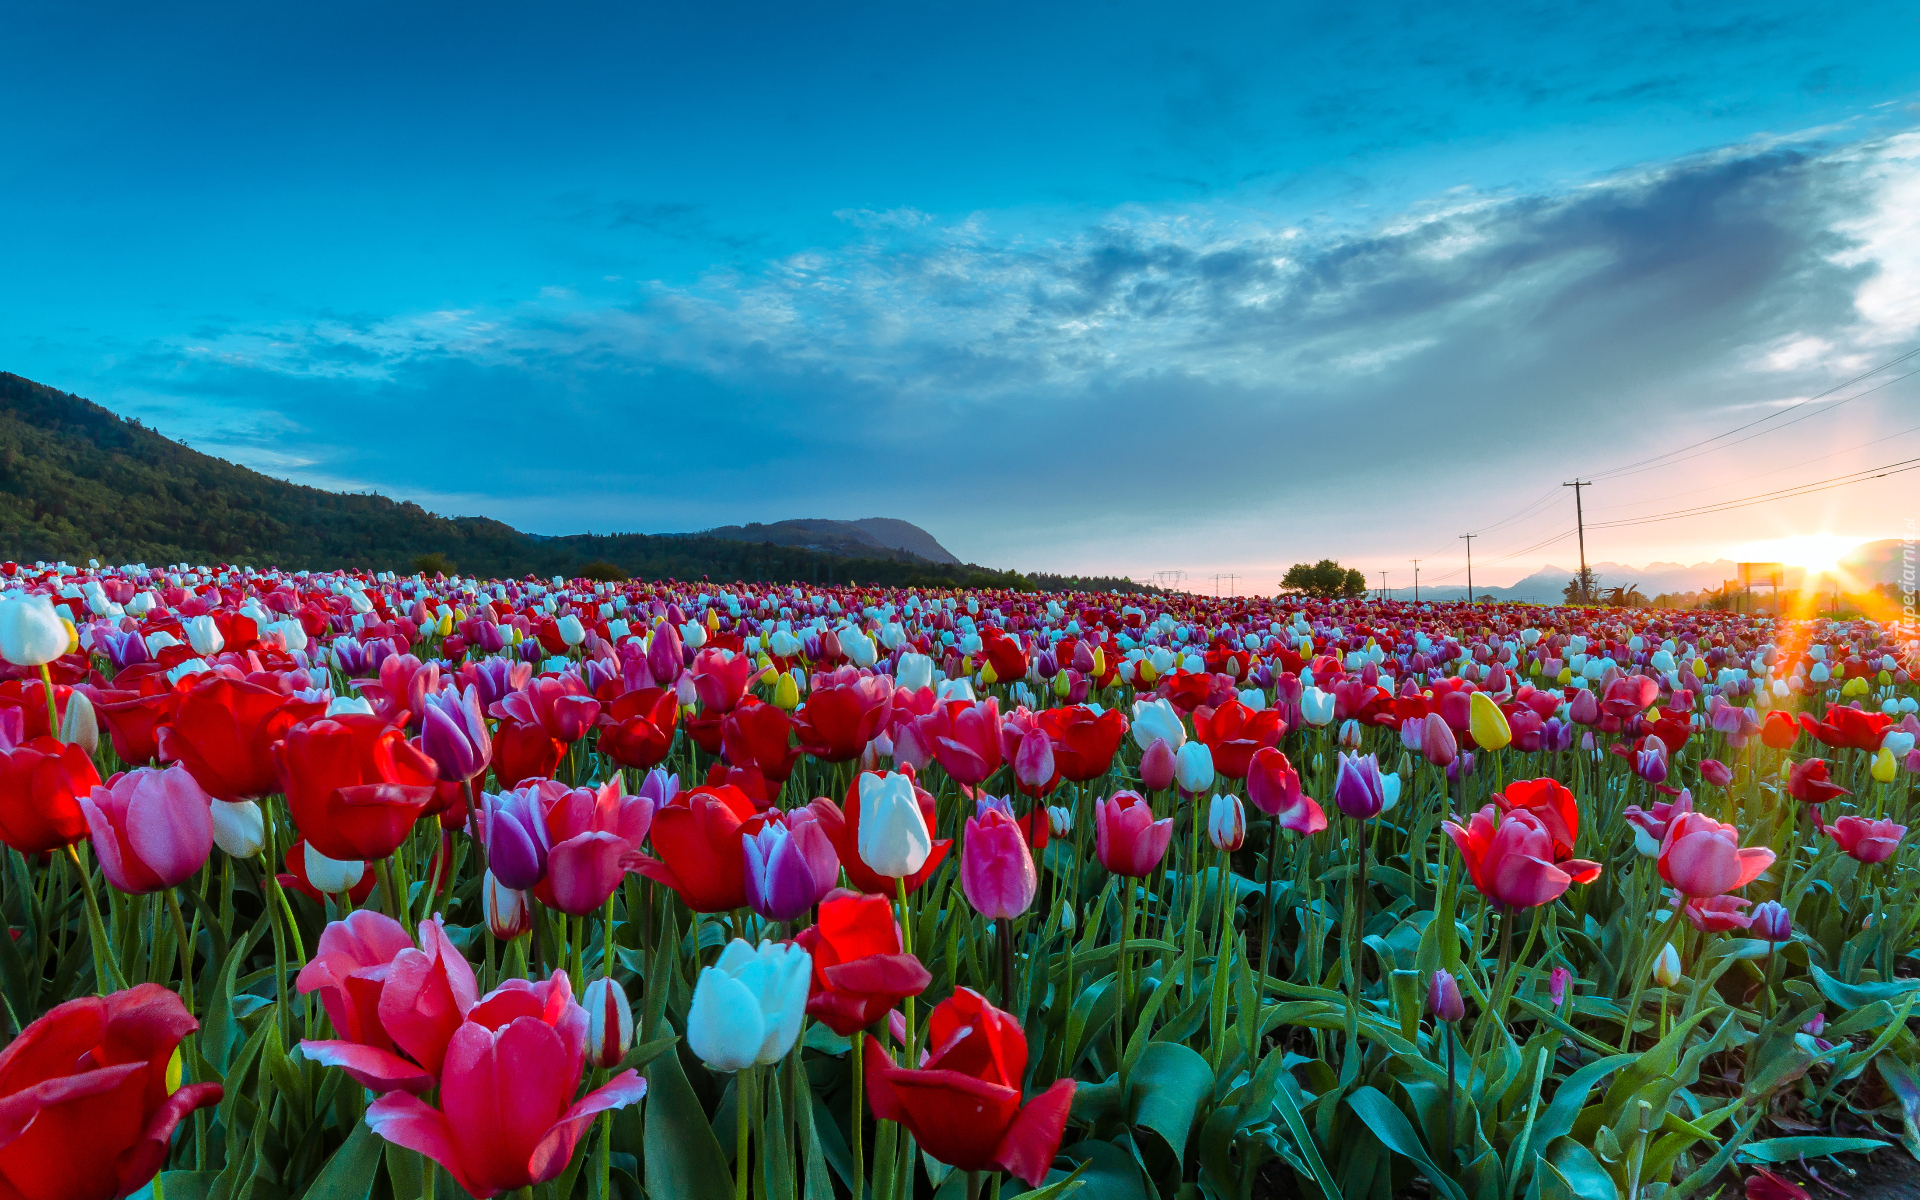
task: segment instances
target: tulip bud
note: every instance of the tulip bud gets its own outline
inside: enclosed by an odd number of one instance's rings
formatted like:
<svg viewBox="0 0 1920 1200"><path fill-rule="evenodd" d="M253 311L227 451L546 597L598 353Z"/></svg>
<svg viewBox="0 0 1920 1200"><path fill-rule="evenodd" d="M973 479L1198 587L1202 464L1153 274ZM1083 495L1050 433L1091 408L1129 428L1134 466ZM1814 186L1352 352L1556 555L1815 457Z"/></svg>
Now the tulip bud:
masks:
<svg viewBox="0 0 1920 1200"><path fill-rule="evenodd" d="M773 687L772 703L777 707L790 712L798 707L800 702L799 688L793 673L782 673Z"/></svg>
<svg viewBox="0 0 1920 1200"><path fill-rule="evenodd" d="M1486 750L1500 750L1512 742L1512 734L1506 715L1487 692L1473 692L1470 697L1469 730L1480 747Z"/></svg>
<svg viewBox="0 0 1920 1200"><path fill-rule="evenodd" d="M1670 988L1677 984L1681 977L1681 962L1677 951L1671 942L1664 945L1653 966L1652 975L1654 982L1664 988Z"/></svg>
<svg viewBox="0 0 1920 1200"><path fill-rule="evenodd" d="M59 733L59 740L64 743L79 746L90 756L96 753L99 741L99 731L96 713L91 702L84 693L76 690L70 693ZM1891 760L1891 756L1883 750L1881 754Z"/></svg>
<svg viewBox="0 0 1920 1200"><path fill-rule="evenodd" d="M1217 850L1230 853L1239 849L1245 841L1246 827L1244 807L1238 798L1230 794L1216 794L1211 800L1209 812L1208 831L1209 839Z"/></svg>
<svg viewBox="0 0 1920 1200"><path fill-rule="evenodd" d="M308 879L315 889L326 894L345 893L358 884L365 873L366 865L364 861L331 859L320 853L308 842L304 846L305 862Z"/></svg>
<svg viewBox="0 0 1920 1200"><path fill-rule="evenodd" d="M262 851L265 840L264 817L259 805L251 800L233 802L211 799L211 812L214 843L230 857L248 858Z"/></svg>
<svg viewBox="0 0 1920 1200"><path fill-rule="evenodd" d="M931 837L910 778L896 772L885 775L865 773L859 779L860 818L857 849L862 860L879 875L899 880L918 872L931 852Z"/></svg>
<svg viewBox="0 0 1920 1200"><path fill-rule="evenodd" d="M1571 973L1564 967L1557 966L1552 969L1549 979L1549 998L1552 1005L1557 1008L1566 1002L1572 977Z"/></svg>
<svg viewBox="0 0 1920 1200"><path fill-rule="evenodd" d="M1064 806L1048 806L1047 813L1051 832L1054 837L1064 837L1072 833L1074 821L1072 809Z"/></svg>
<svg viewBox="0 0 1920 1200"><path fill-rule="evenodd" d="M1140 771L1142 785L1152 791L1164 790L1172 785L1175 777L1176 762L1174 752L1165 740L1155 740L1142 757Z"/></svg>
<svg viewBox="0 0 1920 1200"><path fill-rule="evenodd" d="M1070 932L1075 931L1077 920L1075 912L1070 902L1063 901L1060 910L1060 927L1063 931Z"/></svg>
<svg viewBox="0 0 1920 1200"><path fill-rule="evenodd" d="M1891 750L1884 745L1873 758L1870 769L1871 778L1878 783L1891 783L1896 777L1897 764ZM81 699L76 693L75 699Z"/></svg>
<svg viewBox="0 0 1920 1200"><path fill-rule="evenodd" d="M196 654L203 657L220 651L224 646L224 638L213 617L208 614L190 618L183 624L190 645Z"/></svg>
<svg viewBox="0 0 1920 1200"><path fill-rule="evenodd" d="M1199 794L1211 786L1214 780L1215 771L1211 750L1206 744L1198 741L1190 741L1181 747L1175 758L1175 777L1181 789L1191 795Z"/></svg>
<svg viewBox="0 0 1920 1200"><path fill-rule="evenodd" d="M1464 1002L1456 978L1449 972L1437 970L1431 978L1428 996L1428 1008L1438 1021L1453 1022L1461 1020L1465 1014Z"/></svg>
<svg viewBox="0 0 1920 1200"><path fill-rule="evenodd" d="M533 924L526 893L506 887L488 870L483 881L483 904L484 918L491 934L499 940L510 941L529 932Z"/></svg>
<svg viewBox="0 0 1920 1200"><path fill-rule="evenodd" d="M1051 741L1045 733L1036 730L1024 736L1014 757L1013 768L1016 781L1029 789L1041 789L1053 781L1056 768Z"/></svg>
<svg viewBox="0 0 1920 1200"><path fill-rule="evenodd" d="M1784 905L1777 901L1769 900L1754 907L1751 913L1753 931L1762 939L1775 944L1790 940L1792 936L1792 924L1790 914Z"/></svg>
<svg viewBox="0 0 1920 1200"><path fill-rule="evenodd" d="M1704 759L1699 765L1699 773L1703 781L1714 786L1725 787L1732 782L1732 771L1726 764L1714 759Z"/></svg>
<svg viewBox="0 0 1920 1200"><path fill-rule="evenodd" d="M1337 739L1340 746L1345 749L1356 751L1360 749L1364 740L1364 730L1360 723L1357 719L1350 718L1340 724Z"/></svg>
<svg viewBox="0 0 1920 1200"><path fill-rule="evenodd" d="M587 1047L587 1061L596 1068L613 1070L625 1059L634 1039L634 1020L629 1001L623 989L611 979L601 978L588 985L582 1000L589 1016Z"/></svg>

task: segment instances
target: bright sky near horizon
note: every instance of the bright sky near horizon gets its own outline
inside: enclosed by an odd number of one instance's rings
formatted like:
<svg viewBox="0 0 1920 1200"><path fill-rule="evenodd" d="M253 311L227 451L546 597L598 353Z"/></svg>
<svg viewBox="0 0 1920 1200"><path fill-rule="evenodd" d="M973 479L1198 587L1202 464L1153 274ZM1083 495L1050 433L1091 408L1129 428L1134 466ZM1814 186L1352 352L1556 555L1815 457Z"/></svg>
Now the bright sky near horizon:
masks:
<svg viewBox="0 0 1920 1200"><path fill-rule="evenodd" d="M1573 563L1571 478L1585 478L1590 559L1686 561L1910 533L1920 511L1920 472L1676 520L1628 522L1770 493L1918 456L1920 326L1920 11L1907 4L1157 5L714 5L16 5L1 19L11 62L0 78L0 368L81 394L211 452L302 483L376 490L545 532L678 530L799 516L905 517L981 564L1056 571L1233 573L1266 587L1289 562L1332 555L1404 587L1416 556L1429 583L1455 569L1473 531L1477 583Z"/></svg>

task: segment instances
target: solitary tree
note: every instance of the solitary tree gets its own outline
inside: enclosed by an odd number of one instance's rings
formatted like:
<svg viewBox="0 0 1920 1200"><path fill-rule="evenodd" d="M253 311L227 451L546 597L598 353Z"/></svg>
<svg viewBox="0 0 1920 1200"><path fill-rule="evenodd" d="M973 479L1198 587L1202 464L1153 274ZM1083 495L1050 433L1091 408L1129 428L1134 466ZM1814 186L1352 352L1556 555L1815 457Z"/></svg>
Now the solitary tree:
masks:
<svg viewBox="0 0 1920 1200"><path fill-rule="evenodd" d="M1293 564L1282 579L1282 590L1306 594L1315 598L1328 599L1358 596L1367 590L1366 578L1359 570L1346 568L1331 559L1324 559L1312 565Z"/></svg>
<svg viewBox="0 0 1920 1200"><path fill-rule="evenodd" d="M1564 602L1569 605L1590 604L1599 592L1599 577L1591 567L1585 567L1573 577L1563 590Z"/></svg>

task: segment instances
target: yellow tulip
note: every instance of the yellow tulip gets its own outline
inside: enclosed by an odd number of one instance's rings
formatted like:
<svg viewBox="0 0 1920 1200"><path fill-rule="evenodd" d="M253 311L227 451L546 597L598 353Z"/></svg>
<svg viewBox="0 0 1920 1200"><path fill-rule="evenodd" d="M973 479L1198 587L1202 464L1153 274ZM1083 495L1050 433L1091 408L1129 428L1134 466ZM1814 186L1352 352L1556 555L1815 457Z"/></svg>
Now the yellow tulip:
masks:
<svg viewBox="0 0 1920 1200"><path fill-rule="evenodd" d="M1856 676L1846 680L1841 689L1842 697L1852 697L1867 694L1870 690L1870 686L1865 676Z"/></svg>
<svg viewBox="0 0 1920 1200"><path fill-rule="evenodd" d="M450 613L441 617L438 626L438 633L442 638L449 636L453 632L454 626L454 620L452 614Z"/></svg>
<svg viewBox="0 0 1920 1200"><path fill-rule="evenodd" d="M1871 777L1878 783L1891 783L1896 777L1896 761L1890 749L1883 746L1874 757L1871 767Z"/></svg>
<svg viewBox="0 0 1920 1200"><path fill-rule="evenodd" d="M1092 678L1097 681L1105 676L1105 666L1104 647L1095 647L1092 656L1093 663Z"/></svg>
<svg viewBox="0 0 1920 1200"><path fill-rule="evenodd" d="M1158 675L1151 662L1143 658L1138 661L1136 668L1136 678L1140 683L1150 685L1157 681ZM1056 694L1065 695L1064 691Z"/></svg>
<svg viewBox="0 0 1920 1200"><path fill-rule="evenodd" d="M1067 672L1063 670L1055 674L1052 683L1052 689L1055 696L1061 698L1068 697L1070 690L1070 680ZM1142 662L1142 670L1151 671L1150 667Z"/></svg>
<svg viewBox="0 0 1920 1200"><path fill-rule="evenodd" d="M974 670L971 656L967 655L962 657L961 664L961 676L971 675Z"/></svg>
<svg viewBox="0 0 1920 1200"><path fill-rule="evenodd" d="M1696 678L1704 680L1708 675L1708 669L1704 658L1694 658L1692 671Z"/></svg>
<svg viewBox="0 0 1920 1200"><path fill-rule="evenodd" d="M991 685L998 682L998 675L990 661L983 665L980 676L982 683L986 685Z"/></svg>
<svg viewBox="0 0 1920 1200"><path fill-rule="evenodd" d="M791 673L781 673L773 690L772 703L783 710L791 711L799 706L800 698L798 686Z"/></svg>
<svg viewBox="0 0 1920 1200"><path fill-rule="evenodd" d="M1557 677L1557 681L1558 685L1564 687L1570 685L1573 677L1572 669L1563 666Z"/></svg>
<svg viewBox="0 0 1920 1200"><path fill-rule="evenodd" d="M1485 750L1495 751L1503 748L1511 742L1512 736L1507 718L1489 694L1482 692L1473 692L1470 699L1469 730L1477 744Z"/></svg>
<svg viewBox="0 0 1920 1200"><path fill-rule="evenodd" d="M708 614L707 624L710 631L717 631L719 627L719 616L717 610L713 609L709 609Z"/></svg>
<svg viewBox="0 0 1920 1200"><path fill-rule="evenodd" d="M180 1049L176 1047L167 1065L165 1076L165 1086L167 1094L171 1095L177 1091L183 1082L183 1059Z"/></svg>

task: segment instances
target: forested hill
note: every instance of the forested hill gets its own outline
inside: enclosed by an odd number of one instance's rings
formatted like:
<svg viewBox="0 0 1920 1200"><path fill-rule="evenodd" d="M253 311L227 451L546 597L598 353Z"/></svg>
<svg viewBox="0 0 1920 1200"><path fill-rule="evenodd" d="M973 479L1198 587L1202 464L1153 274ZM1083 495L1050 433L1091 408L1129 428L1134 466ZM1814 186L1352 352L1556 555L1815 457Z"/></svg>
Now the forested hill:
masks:
<svg viewBox="0 0 1920 1200"><path fill-rule="evenodd" d="M96 404L12 374L0 373L0 559L69 561L226 563L295 569L362 568L393 570L444 569L485 577L575 575L597 563L642 578L843 582L935 586L1035 587L1025 575L972 566L928 562L902 550L860 559L720 538L631 534L537 537L484 517L443 518L414 504L377 495L337 493L284 482L184 446Z"/></svg>

